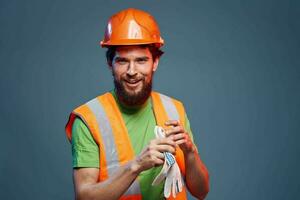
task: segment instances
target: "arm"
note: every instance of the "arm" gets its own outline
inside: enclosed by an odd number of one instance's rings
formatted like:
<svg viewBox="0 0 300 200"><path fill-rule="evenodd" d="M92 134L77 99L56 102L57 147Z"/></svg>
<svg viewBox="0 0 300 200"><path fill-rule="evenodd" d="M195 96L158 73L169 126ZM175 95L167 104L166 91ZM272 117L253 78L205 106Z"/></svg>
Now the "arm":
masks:
<svg viewBox="0 0 300 200"><path fill-rule="evenodd" d="M75 169L73 174L75 191L77 200L93 199L97 200L108 199L119 199L127 190L139 174L143 171L151 168L155 166L162 165L164 162L164 156L162 152L167 151L173 153L175 152L175 142L169 138L162 139L156 139L152 140L148 146L141 152L141 154L131 161L122 166L117 170L115 174L108 179L102 182L98 182L99 169L95 168L83 168Z"/></svg>
<svg viewBox="0 0 300 200"><path fill-rule="evenodd" d="M186 183L189 190L193 195L199 199L204 199L207 194L209 191L209 176L208 171L204 164L201 160L199 155L198 155L196 151L188 153L184 153L185 158L186 174Z"/></svg>
<svg viewBox="0 0 300 200"><path fill-rule="evenodd" d="M74 169L73 174L76 199L80 200L89 199L118 199L122 194L126 192L126 191L138 175L138 171L134 166L134 162L130 162L125 165L119 168L115 174L107 180L99 183L97 183L98 178L99 170L98 168L82 168Z"/></svg>
<svg viewBox="0 0 300 200"><path fill-rule="evenodd" d="M168 137L173 139L176 143L182 150L184 154L185 159L186 173L186 183L187 187L193 196L197 197L199 199L204 199L209 191L209 176L208 171L204 164L201 160L198 154L195 146L191 140L188 134L180 124L180 122L176 120L171 120L166 122L166 126L171 126L171 128L166 131Z"/></svg>

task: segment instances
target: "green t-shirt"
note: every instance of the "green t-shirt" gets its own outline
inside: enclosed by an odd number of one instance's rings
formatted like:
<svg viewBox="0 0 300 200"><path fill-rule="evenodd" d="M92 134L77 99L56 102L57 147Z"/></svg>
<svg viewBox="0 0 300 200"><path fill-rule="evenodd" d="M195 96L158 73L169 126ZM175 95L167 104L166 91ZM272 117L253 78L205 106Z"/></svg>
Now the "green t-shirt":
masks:
<svg viewBox="0 0 300 200"><path fill-rule="evenodd" d="M140 152L149 144L150 140L155 138L154 132L154 128L156 124L154 113L152 108L151 97L145 103L145 104L137 108L130 108L126 107L119 103L114 91L111 92L115 99L120 110L126 126L129 136L135 155L139 155ZM99 149L97 145L87 127L81 119L76 118L73 124L72 129L72 144L73 166L74 168L87 167L95 168L99 168ZM155 167L143 172L139 176L139 181L141 188L141 192L144 199L164 199L163 194L163 182L157 186L151 186L154 179L161 169L161 167ZM190 127L189 121L186 115L185 118L185 128L193 141L193 136Z"/></svg>

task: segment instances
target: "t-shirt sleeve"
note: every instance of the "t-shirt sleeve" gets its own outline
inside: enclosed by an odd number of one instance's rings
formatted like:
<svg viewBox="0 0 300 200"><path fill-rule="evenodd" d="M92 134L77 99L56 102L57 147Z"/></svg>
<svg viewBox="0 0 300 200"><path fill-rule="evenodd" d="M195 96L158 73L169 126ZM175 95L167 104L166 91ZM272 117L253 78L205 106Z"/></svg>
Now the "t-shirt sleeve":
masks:
<svg viewBox="0 0 300 200"><path fill-rule="evenodd" d="M191 129L189 120L186 114L185 115L185 129L189 135L192 141L195 145L197 150L198 151L197 145L195 144L193 134Z"/></svg>
<svg viewBox="0 0 300 200"><path fill-rule="evenodd" d="M88 128L85 124L80 118L76 118L74 121L72 128L72 142L71 140L72 148L72 156L73 168L88 167L95 168L99 168L99 149Z"/></svg>

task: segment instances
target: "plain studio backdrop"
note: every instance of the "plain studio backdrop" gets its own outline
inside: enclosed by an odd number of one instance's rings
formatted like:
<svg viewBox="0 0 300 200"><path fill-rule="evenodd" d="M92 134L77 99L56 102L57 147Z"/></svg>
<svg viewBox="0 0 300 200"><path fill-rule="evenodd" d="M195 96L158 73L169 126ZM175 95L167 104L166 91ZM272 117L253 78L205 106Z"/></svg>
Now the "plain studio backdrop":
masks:
<svg viewBox="0 0 300 200"><path fill-rule="evenodd" d="M186 1L175 0L153 1L82 1L0 0L0 7L0 134L0 199L57 200L74 199L72 175L71 149L64 132L64 127L73 108L114 87L112 77L105 61L105 50L98 45L103 36L105 26L109 17L120 10L132 7L150 12L156 19L160 26L165 43L163 55L154 79L154 89L184 102L198 149L202 159L210 171L210 191L206 199L211 200L230 199L234 200L271 199L300 199L300 162L299 158L300 124L300 22L300 1L276 1L266 0L240 1L236 0Z"/></svg>

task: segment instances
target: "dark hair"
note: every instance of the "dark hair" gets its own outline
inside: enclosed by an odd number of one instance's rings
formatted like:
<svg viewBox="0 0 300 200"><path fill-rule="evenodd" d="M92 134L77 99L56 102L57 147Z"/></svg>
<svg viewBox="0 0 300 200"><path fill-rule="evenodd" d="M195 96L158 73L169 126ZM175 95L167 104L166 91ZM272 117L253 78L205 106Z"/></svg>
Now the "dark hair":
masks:
<svg viewBox="0 0 300 200"><path fill-rule="evenodd" d="M155 60L156 58L160 58L164 53L164 52L154 45L152 44L145 44L141 45L137 45L140 47L143 48L148 48L152 55L152 59ZM108 47L108 48L106 52L106 56L107 62L111 67L112 63L112 62L115 56L117 47L120 47L118 46L112 46Z"/></svg>

